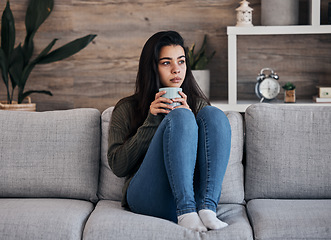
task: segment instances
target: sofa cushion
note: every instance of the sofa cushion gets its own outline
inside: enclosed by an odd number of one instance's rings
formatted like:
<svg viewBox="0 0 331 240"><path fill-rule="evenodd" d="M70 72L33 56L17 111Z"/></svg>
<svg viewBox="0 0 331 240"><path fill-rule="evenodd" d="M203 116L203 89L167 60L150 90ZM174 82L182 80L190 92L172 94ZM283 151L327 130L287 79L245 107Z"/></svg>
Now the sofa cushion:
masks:
<svg viewBox="0 0 331 240"><path fill-rule="evenodd" d="M229 120L231 127L231 146L229 162L227 167L222 186L222 192L221 197L219 203L233 203L244 204L244 173L242 161L243 155L243 147L244 143L243 138L244 137L243 130L243 119L241 115L237 112L225 112Z"/></svg>
<svg viewBox="0 0 331 240"><path fill-rule="evenodd" d="M98 197L101 199L105 199L121 201L122 197L122 189L124 182L124 178L120 178L115 175L109 167L107 155L108 147L109 126L112 113L114 107L110 107L103 112L101 116L101 156L100 173L99 186Z"/></svg>
<svg viewBox="0 0 331 240"><path fill-rule="evenodd" d="M220 203L237 203L241 204L244 203L243 164L242 166L243 145L243 123L242 116L236 112L226 112L227 116L229 119L232 131L231 148L229 163L226 172L222 186L222 193ZM122 197L122 190L124 179L119 178L114 175L108 164L107 155L108 146L109 124L113 108L112 107L105 110L102 114L102 132L101 155L101 159L100 182L98 195L100 199L104 199L120 201Z"/></svg>
<svg viewBox="0 0 331 240"><path fill-rule="evenodd" d="M63 199L0 199L0 233L1 239L12 240L22 239L27 240L42 240L46 239L50 240L54 239L55 240L63 239L70 240L81 240L84 227L88 217L92 211L94 207L92 203L87 201Z"/></svg>
<svg viewBox="0 0 331 240"><path fill-rule="evenodd" d="M44 197L67 198L75 198L96 201L97 197L98 180L100 156L100 112L95 109L76 109L74 110L43 112L26 112L0 111L0 197L7 197L11 198L20 197L28 197L39 198Z"/></svg>
<svg viewBox="0 0 331 240"><path fill-rule="evenodd" d="M255 199L248 202L247 207L248 214L254 231L255 239L263 240L280 239L331 239L331 233L330 229L331 219L331 200L281 200Z"/></svg>
<svg viewBox="0 0 331 240"><path fill-rule="evenodd" d="M247 155L246 162L245 189L246 199L263 198L308 198L331 198L331 179L330 175L331 169L331 107L321 106L307 106L279 104L257 104L249 107L246 111L246 149Z"/></svg>
<svg viewBox="0 0 331 240"><path fill-rule="evenodd" d="M92 240L96 239L100 240L112 238L117 240L126 239L155 239L162 240L167 239L171 240L174 239L178 240L183 239L207 239L205 240L232 239L244 240L252 239L252 230L249 223L244 206L236 204L221 204L217 210L218 217L229 224L229 226L220 230L214 231L210 231L203 233L199 233L182 227L170 221L158 218L133 213L123 209L118 201L101 200L97 205L95 210L87 221L83 236L84 240Z"/></svg>

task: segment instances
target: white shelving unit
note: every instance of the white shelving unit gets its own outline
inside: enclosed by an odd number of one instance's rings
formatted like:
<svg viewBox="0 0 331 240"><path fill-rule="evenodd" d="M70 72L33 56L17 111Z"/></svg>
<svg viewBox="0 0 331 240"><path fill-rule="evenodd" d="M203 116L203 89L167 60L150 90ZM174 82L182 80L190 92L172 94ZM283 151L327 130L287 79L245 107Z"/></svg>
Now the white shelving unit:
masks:
<svg viewBox="0 0 331 240"><path fill-rule="evenodd" d="M298 34L331 34L331 25L320 25L320 1L316 0L310 0L310 8L311 12L310 21L311 25L283 26L265 26L243 27L227 27L228 41L228 101L211 102L213 103L211 104L222 109L226 111L235 111L244 112L248 106L254 103L258 103L258 100L246 101L238 101L237 96L237 36L244 35L275 35ZM313 103L311 99L311 101L302 102L298 102L294 104L308 105L309 104L320 105L322 104ZM323 107L327 105L331 106L331 104L323 103ZM275 103L283 104L283 102L276 102Z"/></svg>

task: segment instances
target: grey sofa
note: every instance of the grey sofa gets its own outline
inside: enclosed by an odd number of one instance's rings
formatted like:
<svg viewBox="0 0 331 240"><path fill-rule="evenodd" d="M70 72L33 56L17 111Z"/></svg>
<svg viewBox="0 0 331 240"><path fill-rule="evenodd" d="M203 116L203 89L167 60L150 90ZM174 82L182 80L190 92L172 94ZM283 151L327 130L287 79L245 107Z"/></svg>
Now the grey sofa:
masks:
<svg viewBox="0 0 331 240"><path fill-rule="evenodd" d="M256 239L331 239L331 107L258 104L250 107L246 112L246 142L245 193L245 198L247 202L247 210Z"/></svg>
<svg viewBox="0 0 331 240"><path fill-rule="evenodd" d="M222 187L222 194L217 211L218 217L230 225L221 230L198 233L183 228L171 222L156 218L132 213L122 208L120 202L123 179L117 178L109 168L106 157L109 122L113 108L109 108L102 113L95 109L81 109L35 113L0 111L0 239L255 239L331 239L331 125L331 107L304 107L281 105L258 104L250 107L246 113L245 124L241 114L234 112L227 113L232 129L232 135L230 160ZM244 127L246 134L244 142Z"/></svg>

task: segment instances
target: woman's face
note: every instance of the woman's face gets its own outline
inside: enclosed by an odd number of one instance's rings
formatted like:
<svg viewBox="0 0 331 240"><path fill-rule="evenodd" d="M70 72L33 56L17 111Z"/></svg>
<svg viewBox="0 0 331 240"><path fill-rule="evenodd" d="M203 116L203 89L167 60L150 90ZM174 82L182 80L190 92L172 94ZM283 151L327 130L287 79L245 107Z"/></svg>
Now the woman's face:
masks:
<svg viewBox="0 0 331 240"><path fill-rule="evenodd" d="M185 79L186 71L187 67L186 66L186 62L184 49L179 45L173 45L169 46L165 46L161 48L159 56L158 69L160 80L161 85L164 87L180 87Z"/></svg>

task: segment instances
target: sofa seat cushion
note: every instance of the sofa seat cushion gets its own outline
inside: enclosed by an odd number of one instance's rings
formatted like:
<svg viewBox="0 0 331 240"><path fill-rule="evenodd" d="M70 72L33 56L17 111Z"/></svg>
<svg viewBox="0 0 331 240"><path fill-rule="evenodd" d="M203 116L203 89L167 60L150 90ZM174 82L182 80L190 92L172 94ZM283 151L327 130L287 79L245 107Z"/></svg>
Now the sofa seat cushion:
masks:
<svg viewBox="0 0 331 240"><path fill-rule="evenodd" d="M219 217L221 219L229 224L229 226L220 230L209 231L205 233L200 233L186 229L172 222L158 218L136 214L123 209L118 201L101 200L97 205L87 222L85 227L83 236L84 240L92 240L115 239L119 240L124 239L155 239L160 240L167 239L171 240L175 239L178 240L183 239L187 240L192 239L207 239L205 240L220 239L252 239L252 230L249 223L244 206L236 204L226 204L220 205L217 212Z"/></svg>
<svg viewBox="0 0 331 240"><path fill-rule="evenodd" d="M84 226L88 217L94 208L93 204L87 201L63 199L0 199L0 239L13 240L19 239L30 240L45 240L57 240L61 239L72 240L76 239L81 240Z"/></svg>
<svg viewBox="0 0 331 240"><path fill-rule="evenodd" d="M236 112L225 112L228 118L231 126L232 135L230 157L228 165L222 186L222 193L220 203L231 203L244 204L244 188L242 156L243 156L243 120L241 115ZM125 179L116 177L113 173L108 164L107 153L108 147L109 125L111 118L113 107L111 107L102 112L102 131L101 154L100 182L98 195L100 199L107 200L114 200L121 201L122 197L122 189Z"/></svg>
<svg viewBox="0 0 331 240"><path fill-rule="evenodd" d="M282 200L260 199L256 199L248 202L247 205L247 210L249 218L251 222L256 240L287 239L331 239L331 200Z"/></svg>
<svg viewBox="0 0 331 240"><path fill-rule="evenodd" d="M74 198L95 201L97 200L97 195L100 155L100 112L96 109L76 109L71 110L44 112L0 111L0 197L11 198L21 198L25 197L36 198L43 198L47 197L56 198Z"/></svg>

